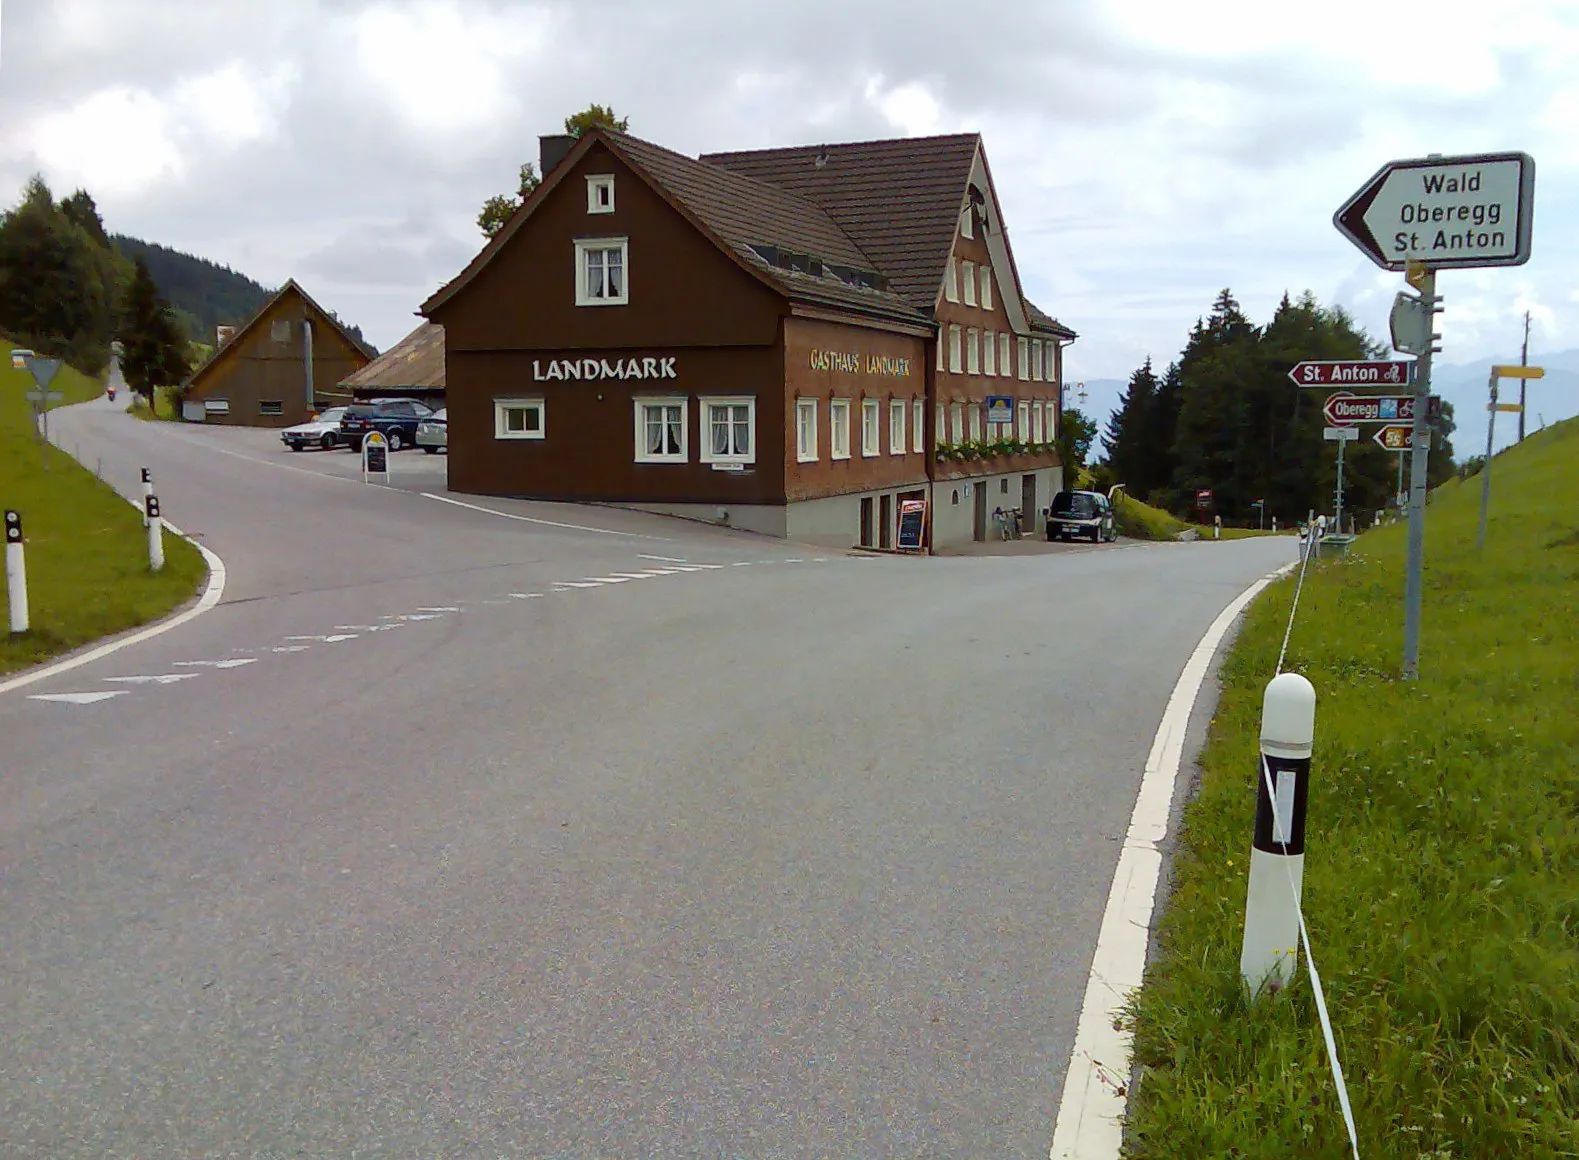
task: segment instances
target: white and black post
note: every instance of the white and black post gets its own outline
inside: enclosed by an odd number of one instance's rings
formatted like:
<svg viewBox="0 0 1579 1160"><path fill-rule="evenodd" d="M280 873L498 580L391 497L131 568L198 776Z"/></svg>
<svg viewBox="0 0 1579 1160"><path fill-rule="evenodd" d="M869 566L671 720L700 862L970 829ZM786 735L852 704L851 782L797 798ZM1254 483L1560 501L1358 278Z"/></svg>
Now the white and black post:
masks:
<svg viewBox="0 0 1579 1160"><path fill-rule="evenodd" d="M153 495L153 488L150 469L144 466L141 470L141 486L144 509L143 521L146 529L149 519L146 509L147 499Z"/></svg>
<svg viewBox="0 0 1579 1160"><path fill-rule="evenodd" d="M10 631L14 634L24 633L30 629L22 524L19 512L7 509L4 513L5 545L5 567L9 599Z"/></svg>
<svg viewBox="0 0 1579 1160"><path fill-rule="evenodd" d="M1286 673L1274 677L1265 690L1258 767L1256 771L1256 808L1240 972L1254 998L1265 989L1275 994L1292 981L1297 970L1308 785L1313 745L1316 696L1312 684L1300 674Z"/></svg>
<svg viewBox="0 0 1579 1160"><path fill-rule="evenodd" d="M148 531L149 570L157 572L164 567L163 522L160 515L159 502L156 495L149 494L144 502Z"/></svg>

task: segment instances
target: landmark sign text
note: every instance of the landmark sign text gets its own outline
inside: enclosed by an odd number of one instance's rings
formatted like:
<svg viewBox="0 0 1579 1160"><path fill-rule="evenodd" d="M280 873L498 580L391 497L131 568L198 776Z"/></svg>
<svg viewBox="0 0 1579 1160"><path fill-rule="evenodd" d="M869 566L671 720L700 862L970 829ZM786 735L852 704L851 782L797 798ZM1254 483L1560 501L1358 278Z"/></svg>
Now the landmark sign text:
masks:
<svg viewBox="0 0 1579 1160"><path fill-rule="evenodd" d="M1328 397L1323 408L1324 417L1330 425L1352 425L1364 422L1380 422L1413 421L1415 401L1414 396L1357 396L1347 392L1338 392Z"/></svg>
<svg viewBox="0 0 1579 1160"><path fill-rule="evenodd" d="M1405 360L1319 360L1300 362L1289 371L1289 378L1302 387L1369 385L1378 386L1402 386L1410 383L1412 362Z"/></svg>
<svg viewBox="0 0 1579 1160"><path fill-rule="evenodd" d="M1514 152L1390 161L1339 209L1333 219L1337 228L1379 266L1401 272L1410 261L1429 269L1523 265L1530 255L1535 164L1528 154Z"/></svg>

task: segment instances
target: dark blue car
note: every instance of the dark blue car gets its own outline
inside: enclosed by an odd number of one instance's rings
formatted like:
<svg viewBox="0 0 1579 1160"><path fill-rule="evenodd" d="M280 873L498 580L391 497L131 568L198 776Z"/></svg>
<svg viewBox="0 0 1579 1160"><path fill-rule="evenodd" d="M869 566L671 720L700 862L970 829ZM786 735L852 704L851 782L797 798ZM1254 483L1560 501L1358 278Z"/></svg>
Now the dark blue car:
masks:
<svg viewBox="0 0 1579 1160"><path fill-rule="evenodd" d="M340 420L341 441L353 451L360 451L363 436L376 429L386 437L391 452L415 445L418 425L433 412L428 406L415 400L403 398L382 398L369 401L351 403Z"/></svg>

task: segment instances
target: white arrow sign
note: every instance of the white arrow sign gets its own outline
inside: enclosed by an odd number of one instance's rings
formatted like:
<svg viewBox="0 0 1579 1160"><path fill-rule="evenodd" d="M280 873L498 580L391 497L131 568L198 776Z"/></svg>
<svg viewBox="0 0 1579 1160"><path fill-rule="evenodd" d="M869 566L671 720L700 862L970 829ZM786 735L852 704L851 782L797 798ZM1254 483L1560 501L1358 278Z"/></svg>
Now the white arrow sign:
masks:
<svg viewBox="0 0 1579 1160"><path fill-rule="evenodd" d="M1336 227L1379 266L1402 271L1411 260L1429 268L1475 268L1524 264L1530 256L1535 162L1525 153L1501 153L1395 161L1384 166L1333 215Z"/></svg>

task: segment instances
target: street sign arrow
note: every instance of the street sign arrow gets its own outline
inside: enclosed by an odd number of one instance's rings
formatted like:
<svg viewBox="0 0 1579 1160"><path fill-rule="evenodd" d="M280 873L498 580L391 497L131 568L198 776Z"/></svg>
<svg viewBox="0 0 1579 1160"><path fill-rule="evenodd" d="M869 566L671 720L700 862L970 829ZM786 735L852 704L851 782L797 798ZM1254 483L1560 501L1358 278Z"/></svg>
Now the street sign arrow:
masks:
<svg viewBox="0 0 1579 1160"><path fill-rule="evenodd" d="M1349 392L1337 392L1327 398L1322 413L1330 425L1353 425L1365 422L1412 421L1415 401L1414 396L1357 396Z"/></svg>
<svg viewBox="0 0 1579 1160"><path fill-rule="evenodd" d="M1409 451L1413 449L1413 425L1399 423L1385 426L1379 429L1373 437L1375 442L1386 450L1393 451Z"/></svg>
<svg viewBox="0 0 1579 1160"><path fill-rule="evenodd" d="M1300 387L1343 386L1403 386L1410 382L1413 362L1405 360L1313 360L1299 362L1289 372L1290 379Z"/></svg>
<svg viewBox="0 0 1579 1160"><path fill-rule="evenodd" d="M1427 270L1521 265L1530 258L1535 162L1522 151L1393 161L1385 165L1333 215L1334 226L1381 268L1402 272L1411 260Z"/></svg>

